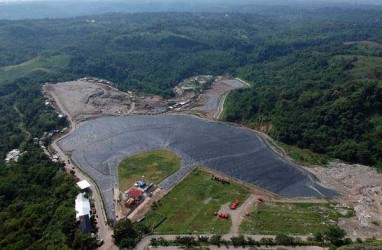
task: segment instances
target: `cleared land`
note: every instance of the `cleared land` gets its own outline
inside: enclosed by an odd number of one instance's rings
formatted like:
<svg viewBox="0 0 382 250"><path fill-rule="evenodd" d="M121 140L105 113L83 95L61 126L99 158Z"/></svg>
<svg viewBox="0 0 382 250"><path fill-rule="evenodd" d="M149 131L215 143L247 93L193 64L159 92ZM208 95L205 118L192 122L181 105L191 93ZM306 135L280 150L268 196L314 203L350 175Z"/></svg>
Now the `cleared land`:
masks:
<svg viewBox="0 0 382 250"><path fill-rule="evenodd" d="M180 159L173 153L169 151L163 150L154 151L138 154L130 157L122 161L120 165L118 170L119 174L119 187L121 191L126 190L134 185L135 182L145 176L145 180L148 182L151 182L155 184L159 184L163 179L177 171L180 167Z"/></svg>
<svg viewBox="0 0 382 250"><path fill-rule="evenodd" d="M250 234L269 234L274 235L280 233L304 235L311 233L324 232L330 224L334 224L338 219L340 215L331 204L316 204L302 203L300 204L296 203L292 204L273 203L274 204L267 203L263 203L252 209L250 216L245 219L241 225L240 229L241 233Z"/></svg>
<svg viewBox="0 0 382 250"><path fill-rule="evenodd" d="M127 94L116 89L109 85L98 82L91 82L83 80L76 81L45 85L43 89L52 103L56 102L60 103L70 116L72 118L76 121L80 121L90 117L95 117L103 115L128 115L132 104L132 97Z"/></svg>
<svg viewBox="0 0 382 250"><path fill-rule="evenodd" d="M228 185L224 185L211 179L211 175L199 170L195 170L183 181L177 186L167 195L162 199L156 209L152 209L146 216L146 219L142 222L153 227L164 218L166 218L155 230L156 233L220 233L228 233L232 223L230 219L222 219L212 214L218 212L222 206L233 202L236 198L243 202L249 196L249 190L241 185L232 182Z"/></svg>
<svg viewBox="0 0 382 250"><path fill-rule="evenodd" d="M12 81L22 77L34 75L33 74L39 72L53 73L57 73L66 68L69 63L69 56L63 55L55 55L57 56L45 57L39 57L17 65L13 65L0 68L0 84Z"/></svg>

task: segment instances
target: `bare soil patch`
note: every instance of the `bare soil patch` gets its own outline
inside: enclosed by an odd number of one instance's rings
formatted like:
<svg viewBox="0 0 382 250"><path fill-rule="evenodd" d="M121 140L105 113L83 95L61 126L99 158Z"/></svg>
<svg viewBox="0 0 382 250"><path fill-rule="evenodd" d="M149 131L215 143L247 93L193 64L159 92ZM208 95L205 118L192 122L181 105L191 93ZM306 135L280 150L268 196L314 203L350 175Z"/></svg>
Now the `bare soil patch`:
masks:
<svg viewBox="0 0 382 250"><path fill-rule="evenodd" d="M133 96L120 91L109 85L101 82L92 82L84 80L75 81L44 85L43 90L46 95L53 104L56 102L60 103L70 116L77 122L93 117L108 115L125 115L130 113L130 109L133 102Z"/></svg>

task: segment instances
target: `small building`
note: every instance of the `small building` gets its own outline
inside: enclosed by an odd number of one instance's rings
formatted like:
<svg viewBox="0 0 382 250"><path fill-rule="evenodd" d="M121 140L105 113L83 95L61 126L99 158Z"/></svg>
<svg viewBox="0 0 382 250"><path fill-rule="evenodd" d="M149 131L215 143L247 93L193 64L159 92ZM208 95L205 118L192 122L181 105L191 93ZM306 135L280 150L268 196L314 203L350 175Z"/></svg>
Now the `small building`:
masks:
<svg viewBox="0 0 382 250"><path fill-rule="evenodd" d="M136 201L138 201L142 199L143 197L144 192L141 190L137 188L130 188L127 192L129 198L133 198Z"/></svg>
<svg viewBox="0 0 382 250"><path fill-rule="evenodd" d="M83 180L78 182L77 181L77 186L82 190L86 189L92 186L91 185L87 180Z"/></svg>
<svg viewBox="0 0 382 250"><path fill-rule="evenodd" d="M92 230L91 229L91 224L90 217L89 215L85 215L80 217L80 230L82 234L90 234Z"/></svg>
<svg viewBox="0 0 382 250"><path fill-rule="evenodd" d="M80 219L80 217L87 215L91 216L90 215L91 208L90 207L90 203L89 199L85 197L85 193L82 193L78 194L75 201L76 219L78 222Z"/></svg>

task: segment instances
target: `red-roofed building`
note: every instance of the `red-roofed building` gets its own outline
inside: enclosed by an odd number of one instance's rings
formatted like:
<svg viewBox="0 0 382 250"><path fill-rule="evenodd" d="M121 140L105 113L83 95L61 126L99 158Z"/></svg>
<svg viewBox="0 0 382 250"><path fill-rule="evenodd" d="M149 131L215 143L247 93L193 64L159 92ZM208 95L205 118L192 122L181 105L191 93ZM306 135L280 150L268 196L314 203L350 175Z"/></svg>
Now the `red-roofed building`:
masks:
<svg viewBox="0 0 382 250"><path fill-rule="evenodd" d="M144 193L142 190L135 188L130 188L127 193L129 198L133 198L135 200L140 200L142 197Z"/></svg>

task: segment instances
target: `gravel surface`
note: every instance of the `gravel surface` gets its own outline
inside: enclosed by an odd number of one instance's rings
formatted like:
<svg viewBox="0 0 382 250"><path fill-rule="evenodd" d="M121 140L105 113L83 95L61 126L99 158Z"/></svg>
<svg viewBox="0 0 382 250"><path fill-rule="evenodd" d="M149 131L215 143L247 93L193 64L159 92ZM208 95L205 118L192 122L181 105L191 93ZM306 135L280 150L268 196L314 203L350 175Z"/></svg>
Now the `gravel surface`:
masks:
<svg viewBox="0 0 382 250"><path fill-rule="evenodd" d="M168 149L177 154L181 159L181 168L162 182L160 186L165 189L169 189L194 168L195 164L200 164L231 176L256 185L281 195L294 197L299 196L333 196L337 194L333 191L322 187L318 182L316 177L285 160L272 150L260 135L247 129L230 125L212 122L185 115L161 115L158 116L103 117L81 123L77 130L59 142L60 147L65 151L72 154L72 159L88 174L97 182L105 200L106 209L110 218L114 218L112 188L118 184L118 165L123 159L136 153L158 149Z"/></svg>
<svg viewBox="0 0 382 250"><path fill-rule="evenodd" d="M233 79L231 80L224 80L223 82L235 88L239 88L243 87L243 83L238 80Z"/></svg>
<svg viewBox="0 0 382 250"><path fill-rule="evenodd" d="M200 108L204 111L212 111L217 109L219 104L219 95L215 94L217 95L215 95L210 96L209 100Z"/></svg>

